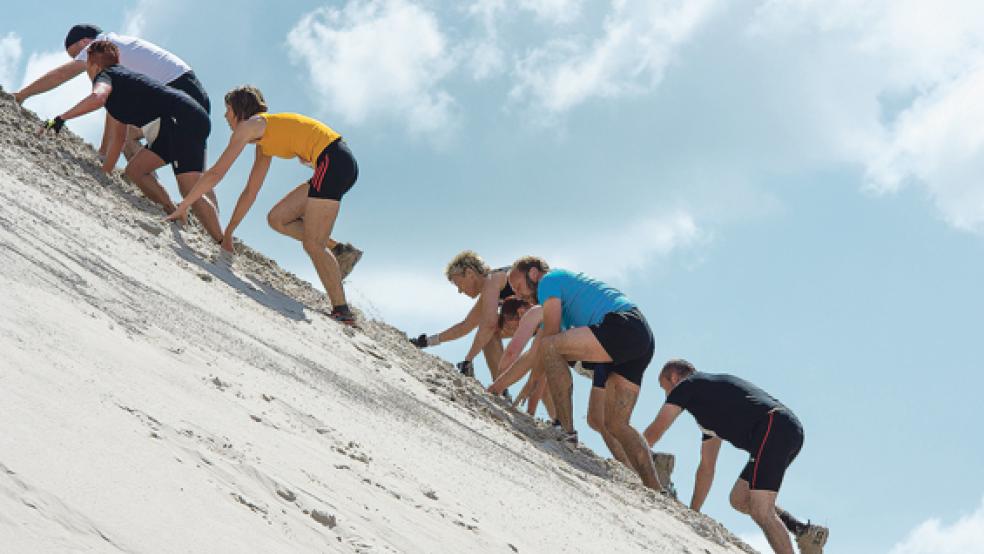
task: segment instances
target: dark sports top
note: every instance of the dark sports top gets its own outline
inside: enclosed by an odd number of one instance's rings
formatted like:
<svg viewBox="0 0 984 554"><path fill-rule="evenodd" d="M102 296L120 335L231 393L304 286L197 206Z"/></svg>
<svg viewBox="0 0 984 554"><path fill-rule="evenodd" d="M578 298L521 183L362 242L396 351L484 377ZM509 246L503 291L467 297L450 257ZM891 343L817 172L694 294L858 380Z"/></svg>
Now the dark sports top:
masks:
<svg viewBox="0 0 984 554"><path fill-rule="evenodd" d="M668 396L666 402L680 407L693 415L704 434L704 441L715 436L727 441L736 447L749 452L758 445L753 445L753 432L757 424L773 409L783 407L780 402L761 389L745 380L731 375L697 372L678 383Z"/></svg>
<svg viewBox="0 0 984 554"><path fill-rule="evenodd" d="M114 65L104 69L94 77L93 83L108 83L112 88L104 108L115 118L123 123L142 127L156 119L163 117L173 117L178 120L199 118L208 121L208 115L198 103L184 92L157 82L145 75L137 73L119 65Z"/></svg>
<svg viewBox="0 0 984 554"><path fill-rule="evenodd" d="M500 302L511 296L515 295L515 293L511 287L507 279L505 286L500 292L499 297ZM511 269L511 266L508 266L500 268L491 271L491 273L504 272L508 273Z"/></svg>

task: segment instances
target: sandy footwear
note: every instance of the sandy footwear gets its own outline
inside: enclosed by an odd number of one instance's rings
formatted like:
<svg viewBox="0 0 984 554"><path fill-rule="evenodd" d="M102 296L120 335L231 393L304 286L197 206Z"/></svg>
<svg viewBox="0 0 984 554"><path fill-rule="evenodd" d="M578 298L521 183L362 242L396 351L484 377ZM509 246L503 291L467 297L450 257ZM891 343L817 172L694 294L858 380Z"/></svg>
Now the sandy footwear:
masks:
<svg viewBox="0 0 984 554"><path fill-rule="evenodd" d="M824 546L827 541L829 534L829 530L825 527L808 523L806 528L796 536L796 541L801 554L822 554Z"/></svg>
<svg viewBox="0 0 984 554"><path fill-rule="evenodd" d="M342 324L350 326L356 326L356 319L354 313L350 311L347 307L341 310L337 307L335 307L326 315L331 319Z"/></svg>
<svg viewBox="0 0 984 554"><path fill-rule="evenodd" d="M336 256L342 276L343 280L349 275L364 253L349 243L338 243L332 249L332 253Z"/></svg>
<svg viewBox="0 0 984 554"><path fill-rule="evenodd" d="M675 458L673 454L660 452L653 452L652 455L656 471L657 477L664 490L674 498L677 497L676 489L672 482L671 475L675 465Z"/></svg>

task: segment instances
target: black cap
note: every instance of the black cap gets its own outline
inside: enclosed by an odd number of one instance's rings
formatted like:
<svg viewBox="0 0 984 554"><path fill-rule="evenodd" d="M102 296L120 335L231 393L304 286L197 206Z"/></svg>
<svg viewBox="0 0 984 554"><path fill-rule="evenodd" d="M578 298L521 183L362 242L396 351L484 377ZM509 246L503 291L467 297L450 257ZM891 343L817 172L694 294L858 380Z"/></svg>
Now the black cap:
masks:
<svg viewBox="0 0 984 554"><path fill-rule="evenodd" d="M82 39L87 38L94 38L103 32L98 26L89 24L79 24L72 27L66 36L65 41L65 48L66 50L72 45Z"/></svg>

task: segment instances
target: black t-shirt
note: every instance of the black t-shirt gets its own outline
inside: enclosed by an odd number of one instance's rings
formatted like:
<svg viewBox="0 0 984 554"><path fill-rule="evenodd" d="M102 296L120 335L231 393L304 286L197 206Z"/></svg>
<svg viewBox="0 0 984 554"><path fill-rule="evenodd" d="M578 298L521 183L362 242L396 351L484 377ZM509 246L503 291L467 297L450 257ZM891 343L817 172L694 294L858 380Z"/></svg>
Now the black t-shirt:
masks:
<svg viewBox="0 0 984 554"><path fill-rule="evenodd" d="M783 407L780 402L756 386L740 378L730 375L698 372L678 383L668 396L666 402L678 406L692 414L703 431L705 440L716 436L731 443L736 447L751 453L754 447L752 434L758 424L773 409Z"/></svg>
<svg viewBox="0 0 984 554"><path fill-rule="evenodd" d="M174 117L180 123L182 119L200 120L203 116L207 120L208 116L197 102L182 91L161 84L142 74L130 70L119 65L113 65L103 70L94 77L93 83L108 83L112 89L105 105L106 109L114 118L123 123L142 127L156 119L163 117Z"/></svg>

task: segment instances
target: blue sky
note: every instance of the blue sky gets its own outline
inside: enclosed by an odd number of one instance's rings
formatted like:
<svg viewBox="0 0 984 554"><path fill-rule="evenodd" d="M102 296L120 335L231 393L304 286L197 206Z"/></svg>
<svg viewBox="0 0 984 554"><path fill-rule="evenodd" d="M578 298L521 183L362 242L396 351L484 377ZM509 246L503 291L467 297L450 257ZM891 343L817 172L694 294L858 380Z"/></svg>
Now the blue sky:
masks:
<svg viewBox="0 0 984 554"><path fill-rule="evenodd" d="M367 251L348 285L352 302L414 334L439 332L471 305L442 276L443 265L459 250L473 248L497 266L529 253L610 281L643 307L657 335L656 367L669 357L687 357L703 370L735 373L759 384L797 411L806 428L806 447L791 469L779 501L794 513L831 526L831 552L970 552L984 542L984 452L970 426L980 419L984 255L984 5L971 0L928 3L911 0L856 2L833 0L590 2L576 0L380 1L267 3L174 1L98 2L51 2L40 25L36 8L9 6L0 27L0 84L8 90L66 58L60 48L67 27L83 20L153 40L191 63L215 104L209 159L217 157L229 136L218 107L225 90L248 81L263 89L273 111L297 111L321 118L345 135L360 163L361 178L344 203L335 235ZM316 280L302 249L266 228L265 211L310 171L292 161L277 161L239 236L303 277ZM706 511L763 548L752 521L729 510L726 495L745 457L725 448ZM682 417L658 447L678 455L678 485L689 499L700 439L691 417ZM82 80L27 103L45 118L61 112L87 91ZM244 183L250 160L245 156L216 191L227 216ZM634 422L644 429L664 399L653 378L646 381ZM575 392L578 424L587 443L602 453L605 445L583 422L589 384L581 378ZM457 362L469 346L466 340L436 348L438 354ZM99 136L99 120L69 124L91 140Z"/></svg>

